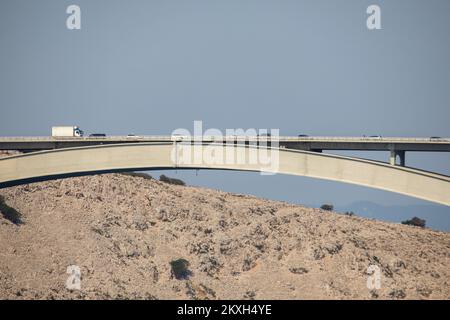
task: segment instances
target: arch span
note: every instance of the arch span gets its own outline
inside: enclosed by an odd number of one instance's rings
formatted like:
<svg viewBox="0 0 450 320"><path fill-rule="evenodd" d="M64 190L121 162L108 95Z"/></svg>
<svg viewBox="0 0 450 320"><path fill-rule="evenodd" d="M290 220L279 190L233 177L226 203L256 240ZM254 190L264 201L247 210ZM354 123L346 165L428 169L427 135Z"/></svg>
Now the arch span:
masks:
<svg viewBox="0 0 450 320"><path fill-rule="evenodd" d="M356 158L297 150L268 148L252 146L236 145L202 145L203 152L212 152L219 149L226 153L233 153L242 152L247 156L253 149L277 152L277 168L267 168L249 161L225 163L182 163L178 160L173 161L173 150L183 144L161 143L137 143L133 144L101 145L86 147L70 148L36 152L0 159L0 188L34 181L47 180L58 178L108 172L161 169L218 169L248 171L274 171L278 173L303 176L355 184L398 193L450 206L450 177L406 167L394 166L380 162Z"/></svg>

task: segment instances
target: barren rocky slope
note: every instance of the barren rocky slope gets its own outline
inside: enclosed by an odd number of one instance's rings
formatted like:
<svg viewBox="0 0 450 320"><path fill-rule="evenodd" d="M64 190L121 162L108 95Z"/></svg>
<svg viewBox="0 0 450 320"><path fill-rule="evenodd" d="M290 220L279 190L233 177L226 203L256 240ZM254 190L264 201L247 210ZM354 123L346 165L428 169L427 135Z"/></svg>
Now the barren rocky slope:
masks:
<svg viewBox="0 0 450 320"><path fill-rule="evenodd" d="M450 234L446 233L349 216L241 195L194 187L176 186L153 180L117 174L110 174L37 183L0 190L5 200L0 217L0 299L63 298L230 299L307 299L311 298L328 299L415 299L450 298ZM81 268L81 291L66 289L67 269L72 264ZM190 274L185 280L173 277L170 262L180 257L189 261ZM381 271L381 286L379 290L366 288L368 265L377 265Z"/></svg>

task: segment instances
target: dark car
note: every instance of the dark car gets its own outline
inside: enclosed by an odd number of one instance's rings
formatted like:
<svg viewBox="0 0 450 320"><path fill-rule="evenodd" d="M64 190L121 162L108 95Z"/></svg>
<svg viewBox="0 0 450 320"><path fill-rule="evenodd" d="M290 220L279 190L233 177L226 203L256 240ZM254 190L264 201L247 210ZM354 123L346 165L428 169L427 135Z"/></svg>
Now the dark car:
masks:
<svg viewBox="0 0 450 320"><path fill-rule="evenodd" d="M308 137L308 135L304 134L299 134L298 137Z"/></svg>
<svg viewBox="0 0 450 320"><path fill-rule="evenodd" d="M102 133L92 133L94 134L90 134L89 137L106 137L106 134Z"/></svg>

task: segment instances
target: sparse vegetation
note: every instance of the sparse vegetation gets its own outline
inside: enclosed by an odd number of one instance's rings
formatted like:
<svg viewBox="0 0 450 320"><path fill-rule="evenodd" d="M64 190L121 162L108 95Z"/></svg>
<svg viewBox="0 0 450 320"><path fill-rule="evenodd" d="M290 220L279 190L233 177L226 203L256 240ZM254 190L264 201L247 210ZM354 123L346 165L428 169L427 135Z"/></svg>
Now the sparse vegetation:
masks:
<svg viewBox="0 0 450 320"><path fill-rule="evenodd" d="M256 296L256 293L254 291L248 290L244 295L244 299L254 300Z"/></svg>
<svg viewBox="0 0 450 320"><path fill-rule="evenodd" d="M393 298L394 299L402 299L406 298L406 293L401 289L394 289L389 293L389 297Z"/></svg>
<svg viewBox="0 0 450 320"><path fill-rule="evenodd" d="M332 204L324 204L319 208L326 211L333 211L334 207Z"/></svg>
<svg viewBox="0 0 450 320"><path fill-rule="evenodd" d="M173 178L168 177L164 175L161 175L159 179L162 183L163 182L175 185L182 185L182 186L186 185L185 182L179 179Z"/></svg>
<svg viewBox="0 0 450 320"><path fill-rule="evenodd" d="M123 172L122 175L136 177L140 177L149 180L153 180L153 177L150 175L146 173L142 172Z"/></svg>
<svg viewBox="0 0 450 320"><path fill-rule="evenodd" d="M303 274L308 273L308 270L306 268L302 267L292 267L288 269L290 270L289 271L295 274Z"/></svg>
<svg viewBox="0 0 450 320"><path fill-rule="evenodd" d="M426 224L426 221L417 217L413 217L412 219L403 221L401 223L405 225L410 225L419 227L424 228L425 228Z"/></svg>
<svg viewBox="0 0 450 320"><path fill-rule="evenodd" d="M177 280L188 279L191 274L191 272L188 268L190 264L189 263L186 259L181 258L176 260L172 260L170 263L172 270L172 277L173 275Z"/></svg>
<svg viewBox="0 0 450 320"><path fill-rule="evenodd" d="M3 216L3 217L16 225L18 225L23 224L20 212L6 204L4 198L1 194L0 197L0 212Z"/></svg>
<svg viewBox="0 0 450 320"><path fill-rule="evenodd" d="M350 216L354 216L356 214L352 211L347 211L343 213L345 214L344 215Z"/></svg>

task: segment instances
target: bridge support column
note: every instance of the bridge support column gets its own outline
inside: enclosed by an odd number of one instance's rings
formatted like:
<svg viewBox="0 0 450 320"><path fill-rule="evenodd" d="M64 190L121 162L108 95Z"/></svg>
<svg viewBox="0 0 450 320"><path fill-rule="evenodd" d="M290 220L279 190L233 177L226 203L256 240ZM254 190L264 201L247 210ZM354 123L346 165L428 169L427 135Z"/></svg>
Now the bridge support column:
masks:
<svg viewBox="0 0 450 320"><path fill-rule="evenodd" d="M389 161L390 165L396 165L397 163L396 159L398 155L399 157L400 162L399 165L401 166L405 166L405 151L398 151L390 149L390 154Z"/></svg>
<svg viewBox="0 0 450 320"><path fill-rule="evenodd" d="M390 154L389 161L390 165L396 165L396 155L397 155L395 151L396 150L390 150Z"/></svg>
<svg viewBox="0 0 450 320"><path fill-rule="evenodd" d="M405 166L405 151L398 151L397 153L399 157L400 161L400 166Z"/></svg>

